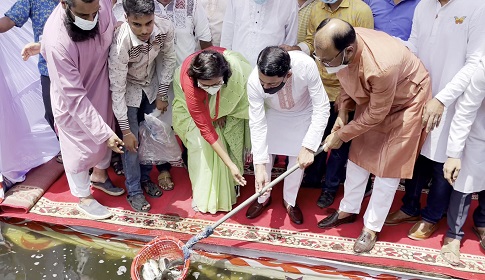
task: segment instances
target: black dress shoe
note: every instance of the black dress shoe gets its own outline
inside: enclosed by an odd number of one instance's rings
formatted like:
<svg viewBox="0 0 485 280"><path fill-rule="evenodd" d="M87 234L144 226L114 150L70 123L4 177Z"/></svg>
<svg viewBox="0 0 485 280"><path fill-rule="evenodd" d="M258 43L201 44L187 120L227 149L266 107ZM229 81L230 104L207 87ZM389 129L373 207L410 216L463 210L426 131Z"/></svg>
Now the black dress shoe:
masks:
<svg viewBox="0 0 485 280"><path fill-rule="evenodd" d="M324 190L321 194L317 201L317 206L321 208L326 208L333 204L335 197L335 193L332 193Z"/></svg>
<svg viewBox="0 0 485 280"><path fill-rule="evenodd" d="M250 205L246 213L246 217L249 219L253 219L259 216L263 211L271 202L271 197L270 197L263 203L259 203L257 199Z"/></svg>
<svg viewBox="0 0 485 280"><path fill-rule="evenodd" d="M302 224L303 222L303 216L301 211L298 205L292 206L287 203L283 199L283 205L285 208L288 214L291 221L296 224Z"/></svg>
<svg viewBox="0 0 485 280"><path fill-rule="evenodd" d="M337 211L323 219L319 222L317 226L324 229L327 228L331 228L336 227L342 224L351 223L352 223L356 220L357 214L351 214L350 216L343 218L339 219L338 216L338 211Z"/></svg>

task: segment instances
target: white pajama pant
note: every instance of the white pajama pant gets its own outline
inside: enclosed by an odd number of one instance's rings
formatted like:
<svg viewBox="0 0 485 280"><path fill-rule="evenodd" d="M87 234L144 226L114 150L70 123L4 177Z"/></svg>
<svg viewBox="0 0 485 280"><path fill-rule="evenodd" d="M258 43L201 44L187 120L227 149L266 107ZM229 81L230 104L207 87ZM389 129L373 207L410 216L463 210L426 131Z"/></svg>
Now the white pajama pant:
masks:
<svg viewBox="0 0 485 280"><path fill-rule="evenodd" d="M87 197L91 195L90 184L90 179L89 170L88 170L77 173L72 173L66 172L66 175L71 193L74 197L82 198ZM95 167L99 169L107 169L110 165L112 152L109 148L105 156Z"/></svg>
<svg viewBox="0 0 485 280"><path fill-rule="evenodd" d="M393 201L395 193L399 184L400 178L386 178L376 177L374 182L373 191L367 208L364 217L364 226L367 228L376 232L380 232L383 226ZM341 201L339 208L340 211L348 213L358 214L360 210L370 172L348 160L347 164L346 177L344 184L344 197Z"/></svg>
<svg viewBox="0 0 485 280"><path fill-rule="evenodd" d="M296 205L296 201L299 189L303 178L304 170L299 168L289 175L284 179L283 188L283 197L286 202L290 205L294 207ZM271 173L274 161L276 155L269 155L270 162L266 164L266 171L270 180L271 180ZM289 162L288 167L292 168L291 167L298 163L297 161L297 157L293 156L289 156ZM263 203L269 198L270 194L264 194L258 198L258 203Z"/></svg>

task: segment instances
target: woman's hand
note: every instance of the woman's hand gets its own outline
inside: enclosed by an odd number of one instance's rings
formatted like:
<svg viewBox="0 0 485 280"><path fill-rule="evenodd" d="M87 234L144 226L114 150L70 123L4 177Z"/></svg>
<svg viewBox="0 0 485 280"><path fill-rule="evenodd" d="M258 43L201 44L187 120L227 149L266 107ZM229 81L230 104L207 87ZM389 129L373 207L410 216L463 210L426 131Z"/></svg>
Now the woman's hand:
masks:
<svg viewBox="0 0 485 280"><path fill-rule="evenodd" d="M225 126L226 120L226 116L222 117L218 119L213 122L215 127L217 127L224 128Z"/></svg>
<svg viewBox="0 0 485 280"><path fill-rule="evenodd" d="M233 177L237 184L241 186L245 186L247 182L246 181L246 180L241 173L238 168L235 164L233 164L229 167Z"/></svg>

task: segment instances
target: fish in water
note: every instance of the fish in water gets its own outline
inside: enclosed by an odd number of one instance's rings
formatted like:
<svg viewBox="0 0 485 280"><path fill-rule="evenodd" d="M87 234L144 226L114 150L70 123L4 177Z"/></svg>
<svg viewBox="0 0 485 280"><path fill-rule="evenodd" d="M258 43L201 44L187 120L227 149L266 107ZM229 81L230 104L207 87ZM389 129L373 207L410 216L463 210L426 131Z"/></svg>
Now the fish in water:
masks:
<svg viewBox="0 0 485 280"><path fill-rule="evenodd" d="M178 259L170 261L166 258L161 258L157 261L153 259L149 259L142 267L142 274L143 280L175 280L179 279L182 274L183 268L184 263L185 263L183 259Z"/></svg>
<svg viewBox="0 0 485 280"><path fill-rule="evenodd" d="M182 259L176 259L166 264L166 269L162 271L162 275L161 280L174 280L178 279L181 275L183 270L184 260Z"/></svg>
<svg viewBox="0 0 485 280"><path fill-rule="evenodd" d="M143 280L156 280L155 273L152 268L148 261L147 263L144 264L142 268L142 274Z"/></svg>

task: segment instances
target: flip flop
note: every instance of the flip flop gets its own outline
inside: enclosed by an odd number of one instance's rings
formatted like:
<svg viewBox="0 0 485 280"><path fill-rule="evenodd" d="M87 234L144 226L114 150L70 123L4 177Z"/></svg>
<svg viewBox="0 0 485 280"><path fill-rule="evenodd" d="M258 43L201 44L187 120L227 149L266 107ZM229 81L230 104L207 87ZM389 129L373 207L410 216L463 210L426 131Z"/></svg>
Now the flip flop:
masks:
<svg viewBox="0 0 485 280"><path fill-rule="evenodd" d="M484 251L485 249L485 233L484 231L483 236L480 232L476 226L473 226L473 231L479 239L480 243L480 247L481 246Z"/></svg>
<svg viewBox="0 0 485 280"><path fill-rule="evenodd" d="M148 212L151 208L150 204L148 202L145 198L143 194L138 194L136 195L127 197L127 200L133 209L138 212Z"/></svg>
<svg viewBox="0 0 485 280"><path fill-rule="evenodd" d="M163 192L156 184L149 180L146 181L142 182L141 181L141 186L150 197L155 197L153 198L160 197L163 193Z"/></svg>

